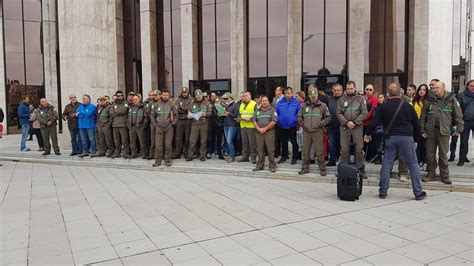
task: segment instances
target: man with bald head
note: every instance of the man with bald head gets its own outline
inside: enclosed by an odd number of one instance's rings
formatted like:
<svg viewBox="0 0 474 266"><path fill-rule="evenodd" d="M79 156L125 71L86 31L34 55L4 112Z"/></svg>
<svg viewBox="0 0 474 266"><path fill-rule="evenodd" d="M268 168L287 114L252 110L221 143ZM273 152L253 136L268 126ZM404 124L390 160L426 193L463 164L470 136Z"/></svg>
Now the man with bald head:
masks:
<svg viewBox="0 0 474 266"><path fill-rule="evenodd" d="M391 83L388 88L389 100L384 104L379 107L373 119L369 124L367 128L367 132L372 132L379 123L383 124L385 139L384 148L385 152L380 172L379 191L379 197L383 199L387 198L391 173L394 161L398 154L405 158L410 174L414 196L416 200L421 200L425 198L426 194L422 189L419 171L415 149L415 143L419 138L421 134L421 127L416 113L413 107L408 102L401 100L401 90L399 84L395 83ZM371 136L367 133L363 138L367 142L371 141Z"/></svg>
<svg viewBox="0 0 474 266"><path fill-rule="evenodd" d="M69 133L70 133L72 151L70 155L74 156L82 153L82 144L79 131L78 124L78 119L76 115L78 109L81 104L77 99L76 95L72 92L69 96L70 103L66 105L62 114L62 120L67 121Z"/></svg>
<svg viewBox="0 0 474 266"><path fill-rule="evenodd" d="M450 136L458 136L463 132L464 124L462 117L462 111L460 105L453 92L446 92L445 83L441 81L437 81L434 85L432 92L433 96L429 97L422 110L420 120L422 128L422 136L427 139L427 155L428 159L427 168L427 176L423 178L424 183L435 179L437 165L436 156L436 151L438 148L440 178L442 182L446 184L451 184L452 182L449 177L449 173L447 153L449 152L449 140ZM452 127L454 121L455 127Z"/></svg>

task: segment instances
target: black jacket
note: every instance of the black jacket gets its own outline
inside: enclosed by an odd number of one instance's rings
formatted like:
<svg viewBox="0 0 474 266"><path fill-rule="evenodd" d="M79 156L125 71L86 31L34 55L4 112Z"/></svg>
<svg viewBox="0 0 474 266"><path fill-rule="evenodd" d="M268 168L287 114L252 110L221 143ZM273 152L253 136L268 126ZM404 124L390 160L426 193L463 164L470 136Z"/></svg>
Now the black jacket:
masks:
<svg viewBox="0 0 474 266"><path fill-rule="evenodd" d="M340 123L337 117L337 104L340 97L329 96L328 99L328 105L327 103L331 116L331 121L329 125L333 127L340 127Z"/></svg>
<svg viewBox="0 0 474 266"><path fill-rule="evenodd" d="M413 107L407 102L403 102L403 104L389 131L389 135L392 136L398 135L399 136L413 136L416 142L421 135L421 126L418 119L417 115ZM394 115L399 104L400 104L401 98L392 98L378 108L376 113L373 119L368 126L367 132L373 132L376 127L381 121L384 129L387 128L390 121Z"/></svg>
<svg viewBox="0 0 474 266"><path fill-rule="evenodd" d="M234 119L238 118L240 104L235 103L237 102L233 102L227 106L225 110L229 112L229 115L224 118L224 120L223 125L228 127L231 126L239 126L239 123Z"/></svg>

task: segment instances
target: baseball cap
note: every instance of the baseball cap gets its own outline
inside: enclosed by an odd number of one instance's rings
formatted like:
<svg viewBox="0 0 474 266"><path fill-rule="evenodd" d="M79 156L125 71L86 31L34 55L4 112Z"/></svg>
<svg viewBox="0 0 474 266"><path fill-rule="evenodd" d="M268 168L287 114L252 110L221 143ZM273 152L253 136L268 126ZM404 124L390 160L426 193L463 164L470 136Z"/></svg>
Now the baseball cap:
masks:
<svg viewBox="0 0 474 266"><path fill-rule="evenodd" d="M202 90L198 89L196 90L195 91L195 97L202 96L204 96Z"/></svg>
<svg viewBox="0 0 474 266"><path fill-rule="evenodd" d="M189 89L187 87L183 87L181 91L182 92L189 92Z"/></svg>
<svg viewBox="0 0 474 266"><path fill-rule="evenodd" d="M223 94L222 98L225 99L231 98L231 97L230 93L227 93L227 92Z"/></svg>
<svg viewBox="0 0 474 266"><path fill-rule="evenodd" d="M158 90L154 90L154 94L158 96L159 95L161 95L161 91L157 89Z"/></svg>
<svg viewBox="0 0 474 266"><path fill-rule="evenodd" d="M310 88L308 91L308 96L310 97L314 96L318 96L318 90L315 88Z"/></svg>

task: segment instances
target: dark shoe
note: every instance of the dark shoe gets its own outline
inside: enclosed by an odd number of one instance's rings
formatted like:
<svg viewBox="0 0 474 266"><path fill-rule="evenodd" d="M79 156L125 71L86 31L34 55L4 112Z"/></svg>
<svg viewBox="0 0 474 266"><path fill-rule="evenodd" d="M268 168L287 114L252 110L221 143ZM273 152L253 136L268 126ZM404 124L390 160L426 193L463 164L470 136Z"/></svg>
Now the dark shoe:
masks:
<svg viewBox="0 0 474 266"><path fill-rule="evenodd" d="M387 195L381 194L379 194L379 198L382 199L386 199L387 197Z"/></svg>
<svg viewBox="0 0 474 266"><path fill-rule="evenodd" d="M172 156L172 159L180 159L181 158L180 154L176 154Z"/></svg>
<svg viewBox="0 0 474 266"><path fill-rule="evenodd" d="M252 164L256 164L256 158L251 158L251 160L250 160Z"/></svg>
<svg viewBox="0 0 474 266"><path fill-rule="evenodd" d="M433 178L430 176L426 176L422 178L422 181L425 182L429 182L433 181Z"/></svg>
<svg viewBox="0 0 474 266"><path fill-rule="evenodd" d="M451 185L452 183L452 182L449 177L445 177L447 178L441 178L441 182L443 182L445 184Z"/></svg>
<svg viewBox="0 0 474 266"><path fill-rule="evenodd" d="M111 158L112 156L112 154L107 154L106 156L107 158Z"/></svg>
<svg viewBox="0 0 474 266"><path fill-rule="evenodd" d="M131 157L133 159L135 159L139 157L138 154L132 154Z"/></svg>
<svg viewBox="0 0 474 266"><path fill-rule="evenodd" d="M276 168L274 167L270 167L269 171L270 169L270 173L271 171L272 173L276 172Z"/></svg>
<svg viewBox="0 0 474 266"><path fill-rule="evenodd" d="M40 152L44 151L44 148L42 147L41 146L38 150L38 152Z"/></svg>
<svg viewBox="0 0 474 266"><path fill-rule="evenodd" d="M336 163L331 161L327 163L326 166L336 166Z"/></svg>
<svg viewBox="0 0 474 266"><path fill-rule="evenodd" d="M466 163L470 163L470 160L466 158L467 159L464 159L465 164Z"/></svg>
<svg viewBox="0 0 474 266"><path fill-rule="evenodd" d="M111 157L112 159L117 158L121 157L120 156L120 154L113 154Z"/></svg>
<svg viewBox="0 0 474 266"><path fill-rule="evenodd" d="M260 171L264 169L260 167L255 167L257 168L252 169L252 171Z"/></svg>
<svg viewBox="0 0 474 266"><path fill-rule="evenodd" d="M415 196L415 200L420 201L418 200L423 200L427 195L425 191L421 191L423 192L418 196Z"/></svg>
<svg viewBox="0 0 474 266"><path fill-rule="evenodd" d="M277 164L281 164L286 162L286 159L281 158L277 163Z"/></svg>
<svg viewBox="0 0 474 266"><path fill-rule="evenodd" d="M306 169L302 169L297 173L300 175L306 174L309 173L309 169L305 168Z"/></svg>
<svg viewBox="0 0 474 266"><path fill-rule="evenodd" d="M76 153L72 152L74 153L70 153L70 156L76 156L78 154Z"/></svg>
<svg viewBox="0 0 474 266"><path fill-rule="evenodd" d="M92 153L91 152L90 157L98 157L97 154L98 153Z"/></svg>
<svg viewBox="0 0 474 266"><path fill-rule="evenodd" d="M161 166L161 162L156 161L152 166L154 167L158 167Z"/></svg>
<svg viewBox="0 0 474 266"><path fill-rule="evenodd" d="M310 164L315 164L317 162L314 160L310 160Z"/></svg>
<svg viewBox="0 0 474 266"><path fill-rule="evenodd" d="M54 153L56 154L55 155L59 156L60 155L62 154L58 151Z"/></svg>
<svg viewBox="0 0 474 266"><path fill-rule="evenodd" d="M172 164L172 162L170 161L166 161L165 164L166 166L170 167Z"/></svg>
<svg viewBox="0 0 474 266"><path fill-rule="evenodd" d="M212 157L210 153L209 152L206 156L207 159L211 159Z"/></svg>
<svg viewBox="0 0 474 266"><path fill-rule="evenodd" d="M249 158L241 158L236 161L238 162L249 162L250 161Z"/></svg>
<svg viewBox="0 0 474 266"><path fill-rule="evenodd" d="M291 164L292 165L296 165L297 163L297 159L292 159Z"/></svg>
<svg viewBox="0 0 474 266"><path fill-rule="evenodd" d="M464 165L464 161L462 160L460 160L457 164L457 166L463 166Z"/></svg>
<svg viewBox="0 0 474 266"><path fill-rule="evenodd" d="M125 159L131 159L131 156L127 154L124 154L123 157Z"/></svg>
<svg viewBox="0 0 474 266"><path fill-rule="evenodd" d="M78 157L82 158L86 156L89 156L89 153L81 153Z"/></svg>
<svg viewBox="0 0 474 266"><path fill-rule="evenodd" d="M450 156L448 160L448 162L452 162L456 159L455 158L454 156Z"/></svg>
<svg viewBox="0 0 474 266"><path fill-rule="evenodd" d="M46 151L42 153L43 156L50 155L50 154L51 153Z"/></svg>
<svg viewBox="0 0 474 266"><path fill-rule="evenodd" d="M206 157L200 157L200 161L206 161Z"/></svg>
<svg viewBox="0 0 474 266"><path fill-rule="evenodd" d="M326 170L320 170L320 175L323 176L327 176Z"/></svg>
<svg viewBox="0 0 474 266"><path fill-rule="evenodd" d="M186 161L193 161L194 158L190 157L186 158Z"/></svg>
<svg viewBox="0 0 474 266"><path fill-rule="evenodd" d="M106 156L106 154L102 152L101 154L100 152L94 155L96 156L93 157L102 157Z"/></svg>
<svg viewBox="0 0 474 266"><path fill-rule="evenodd" d="M224 160L225 158L221 153L218 158L221 160Z"/></svg>
<svg viewBox="0 0 474 266"><path fill-rule="evenodd" d="M149 155L145 158L148 160L150 160L154 159L154 155L152 154L153 155Z"/></svg>

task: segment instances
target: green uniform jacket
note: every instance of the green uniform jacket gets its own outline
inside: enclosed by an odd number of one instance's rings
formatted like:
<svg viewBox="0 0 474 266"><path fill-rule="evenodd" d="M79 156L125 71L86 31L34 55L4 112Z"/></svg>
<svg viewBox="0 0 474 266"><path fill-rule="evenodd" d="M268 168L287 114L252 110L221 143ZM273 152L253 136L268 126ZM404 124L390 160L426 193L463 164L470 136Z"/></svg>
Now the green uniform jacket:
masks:
<svg viewBox="0 0 474 266"><path fill-rule="evenodd" d="M45 108L41 107L41 106L35 110L36 114L36 116L40 124L40 128L54 127L57 126L58 114L54 107L53 106L48 104L49 105ZM48 120L49 121L53 122L52 123L49 127L47 124Z"/></svg>
<svg viewBox="0 0 474 266"><path fill-rule="evenodd" d="M105 105L107 106L98 106L97 109L97 119L96 126L99 127L110 127L112 123L112 117L110 116L110 112L112 105L110 104Z"/></svg>
<svg viewBox="0 0 474 266"><path fill-rule="evenodd" d="M344 94L338 101L337 106L337 117L341 124L341 126L345 126L349 121L353 121L357 126L362 126L363 122L366 118L368 114L366 103L363 97L357 94L351 95Z"/></svg>
<svg viewBox="0 0 474 266"><path fill-rule="evenodd" d="M113 119L112 122L112 127L115 128L123 128L127 127L127 119L129 107L128 102L124 100L122 101L116 101L113 103L109 113Z"/></svg>
<svg viewBox="0 0 474 266"><path fill-rule="evenodd" d="M147 123L147 119L145 113L146 113L145 108L143 104L138 104L140 105L132 105L129 109L127 120L127 127L130 128L133 126L138 128L142 127Z"/></svg>
<svg viewBox="0 0 474 266"><path fill-rule="evenodd" d="M151 116L153 122L152 122L156 127L165 128L172 126L172 123L175 117L175 110L176 110L170 100L166 101L167 102L160 100L159 102L154 105L156 105Z"/></svg>
<svg viewBox="0 0 474 266"><path fill-rule="evenodd" d="M324 131L331 120L331 115L328 108L326 104L318 100L318 102L314 104L310 102L306 102L300 110L298 114L298 123L302 126L304 131L314 132L317 131Z"/></svg>
<svg viewBox="0 0 474 266"><path fill-rule="evenodd" d="M452 134L451 127L454 121L457 128L457 132L461 133L464 128L464 123L463 119L462 112L460 105L456 98L454 93L446 93L444 97L440 98L432 97L428 97L428 98L423 107L421 114L420 121L422 129L422 133L426 133L430 137L434 137L435 128L438 120L440 130L440 134L444 136L449 136Z"/></svg>
<svg viewBox="0 0 474 266"><path fill-rule="evenodd" d="M207 124L210 116L212 112L210 103L206 100L199 101L193 100L189 106L189 112L193 113L204 112L206 113L206 116L203 116L197 121L193 119L193 124L199 124L197 125Z"/></svg>
<svg viewBox="0 0 474 266"><path fill-rule="evenodd" d="M193 102L193 98L190 96L186 97L186 98L179 96L176 102L176 106L178 118L180 120L188 120L187 115L190 108L191 102Z"/></svg>

